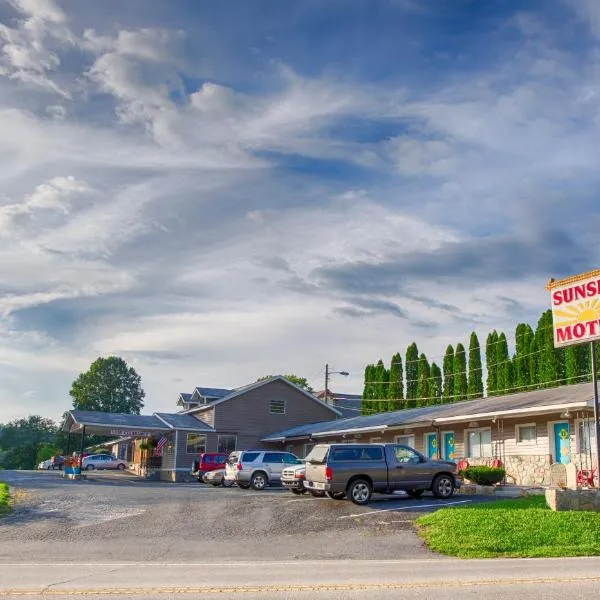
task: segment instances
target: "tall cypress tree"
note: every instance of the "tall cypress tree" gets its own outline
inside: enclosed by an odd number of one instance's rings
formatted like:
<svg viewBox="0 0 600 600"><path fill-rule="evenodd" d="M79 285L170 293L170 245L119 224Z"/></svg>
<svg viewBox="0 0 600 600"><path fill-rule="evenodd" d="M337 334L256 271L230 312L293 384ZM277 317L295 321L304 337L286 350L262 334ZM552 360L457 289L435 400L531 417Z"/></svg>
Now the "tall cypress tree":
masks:
<svg viewBox="0 0 600 600"><path fill-rule="evenodd" d="M516 390L521 391L525 391L531 389L534 378L532 375L532 368L535 364L535 360L534 349L532 345L534 336L532 328L528 324L522 323L517 326L515 333L515 352L513 364L513 380ZM534 373L536 368L533 368Z"/></svg>
<svg viewBox="0 0 600 600"><path fill-rule="evenodd" d="M512 367L506 336L503 331L499 336L495 346L496 362L496 371L497 395L503 395L508 394L512 389Z"/></svg>
<svg viewBox="0 0 600 600"><path fill-rule="evenodd" d="M567 384L572 384L581 383L589 379L591 371L590 349L588 344L579 344L566 347L564 351L565 357L565 376Z"/></svg>
<svg viewBox="0 0 600 600"><path fill-rule="evenodd" d="M471 399L483 397L483 385L482 366L480 345L476 333L472 332L470 339L468 365L468 397Z"/></svg>
<svg viewBox="0 0 600 600"><path fill-rule="evenodd" d="M375 393L377 402L373 402L378 412L385 412L387 409L387 390L389 383L389 373L384 364L382 358L378 360L375 370Z"/></svg>
<svg viewBox="0 0 600 600"><path fill-rule="evenodd" d="M374 407L371 401L374 397L373 388L374 388L375 368L373 364L369 364L365 367L364 376L364 382L363 395L361 403L361 414L365 415L372 414Z"/></svg>
<svg viewBox="0 0 600 600"><path fill-rule="evenodd" d="M443 360L443 383L442 402L452 402L454 391L454 359L455 361L454 349L452 345L448 345Z"/></svg>
<svg viewBox="0 0 600 600"><path fill-rule="evenodd" d="M541 388L551 387L555 387L564 383L564 349L556 349L554 345L551 310L548 310L543 313L538 322L535 334L535 339L537 355L537 382Z"/></svg>
<svg viewBox="0 0 600 600"><path fill-rule="evenodd" d="M487 392L487 396L492 396L496 395L497 385L496 353L496 347L498 340L498 335L495 330L489 334L486 341L486 357L487 379L486 386Z"/></svg>
<svg viewBox="0 0 600 600"><path fill-rule="evenodd" d="M417 376L419 355L417 346L414 341L407 349L406 354L405 366L406 380L406 403L407 407L411 407L415 405L415 400L417 396Z"/></svg>
<svg viewBox="0 0 600 600"><path fill-rule="evenodd" d="M437 404L441 402L442 386L442 373L440 367L434 362L432 362L430 370L429 390L428 395L430 399L429 404Z"/></svg>
<svg viewBox="0 0 600 600"><path fill-rule="evenodd" d="M402 408L404 395L403 384L403 367L401 353L397 353L392 356L389 373L389 377L388 396L389 400L388 405L388 410L392 411Z"/></svg>
<svg viewBox="0 0 600 600"><path fill-rule="evenodd" d="M428 361L424 353L419 356L419 359L417 365L417 379L416 406L424 406L429 403L428 396L429 390L430 368Z"/></svg>
<svg viewBox="0 0 600 600"><path fill-rule="evenodd" d="M465 349L461 342L456 347L454 366L454 396L453 401L456 402L467 399L468 388L467 379L467 370Z"/></svg>

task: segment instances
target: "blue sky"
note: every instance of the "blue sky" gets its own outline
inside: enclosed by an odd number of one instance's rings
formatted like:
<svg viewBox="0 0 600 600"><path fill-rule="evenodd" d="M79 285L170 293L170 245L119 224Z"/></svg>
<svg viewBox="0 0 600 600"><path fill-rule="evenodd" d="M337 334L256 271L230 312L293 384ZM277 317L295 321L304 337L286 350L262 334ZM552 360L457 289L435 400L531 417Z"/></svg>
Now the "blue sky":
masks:
<svg viewBox="0 0 600 600"><path fill-rule="evenodd" d="M332 387L360 392L364 363L404 350L414 339L432 360L442 355L447 343L467 342L470 331L512 330L518 321L533 321L548 305L545 280L598 267L600 149L600 4L595 0L504 1L498 0L327 0L211 2L0 0L0 327L0 422L33 412L57 418L69 405L70 382L99 355L120 354L139 371L147 392L147 410L172 409L178 393L198 385L235 387L268 373L296 372L320 388L325 362L352 375Z"/></svg>

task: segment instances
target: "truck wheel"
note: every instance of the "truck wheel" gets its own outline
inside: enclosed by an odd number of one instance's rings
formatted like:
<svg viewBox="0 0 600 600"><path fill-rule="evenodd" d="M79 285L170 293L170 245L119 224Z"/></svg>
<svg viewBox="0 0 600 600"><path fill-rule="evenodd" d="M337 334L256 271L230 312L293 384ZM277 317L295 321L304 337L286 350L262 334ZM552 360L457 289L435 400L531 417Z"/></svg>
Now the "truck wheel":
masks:
<svg viewBox="0 0 600 600"><path fill-rule="evenodd" d="M415 498L416 499L421 498L425 490L421 489L413 489L411 490L406 490L406 492L411 498Z"/></svg>
<svg viewBox="0 0 600 600"><path fill-rule="evenodd" d="M358 505L364 505L368 503L372 495L372 487L368 481L361 479L355 480L349 485L347 495L352 502Z"/></svg>
<svg viewBox="0 0 600 600"><path fill-rule="evenodd" d="M306 493L306 489L304 488L291 488L292 493L296 494L297 495L301 495Z"/></svg>
<svg viewBox="0 0 600 600"><path fill-rule="evenodd" d="M327 491L325 495L331 499L338 500L342 500L346 497L344 492L333 492Z"/></svg>
<svg viewBox="0 0 600 600"><path fill-rule="evenodd" d="M324 491L316 490L308 490L310 494L314 497L318 497L320 498L325 496L325 492Z"/></svg>
<svg viewBox="0 0 600 600"><path fill-rule="evenodd" d="M434 480L432 486L432 491L435 497L440 499L444 499L449 498L453 495L454 491L454 482L453 478L449 475L445 474L439 474Z"/></svg>
<svg viewBox="0 0 600 600"><path fill-rule="evenodd" d="M250 486L255 490L262 491L267 485L268 481L266 475L262 472L258 472L252 475Z"/></svg>

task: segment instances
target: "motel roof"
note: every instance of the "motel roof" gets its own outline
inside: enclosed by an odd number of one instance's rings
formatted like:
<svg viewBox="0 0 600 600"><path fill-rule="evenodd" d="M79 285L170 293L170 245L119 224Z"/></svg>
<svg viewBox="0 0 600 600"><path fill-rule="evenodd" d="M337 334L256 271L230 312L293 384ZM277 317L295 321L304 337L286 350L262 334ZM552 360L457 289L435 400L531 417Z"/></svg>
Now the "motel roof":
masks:
<svg viewBox="0 0 600 600"><path fill-rule="evenodd" d="M268 442L310 438L326 437L337 434L348 434L399 428L408 428L428 425L435 426L459 422L555 413L562 410L589 409L593 407L593 391L590 383L579 384L477 399L448 404L441 404L356 417L323 422L300 426L266 436L261 441Z"/></svg>

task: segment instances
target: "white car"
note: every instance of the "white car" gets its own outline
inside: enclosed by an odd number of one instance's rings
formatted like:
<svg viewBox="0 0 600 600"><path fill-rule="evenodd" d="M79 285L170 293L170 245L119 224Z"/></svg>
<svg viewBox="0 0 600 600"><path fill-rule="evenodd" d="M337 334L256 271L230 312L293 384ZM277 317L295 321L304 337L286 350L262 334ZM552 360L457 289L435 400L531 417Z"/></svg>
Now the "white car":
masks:
<svg viewBox="0 0 600 600"><path fill-rule="evenodd" d="M53 463L52 459L48 459L39 463L38 468L38 470L48 470L52 469L52 465Z"/></svg>
<svg viewBox="0 0 600 600"><path fill-rule="evenodd" d="M128 468L128 464L126 460L122 459L119 459L113 455L107 454L99 454L95 455L88 455L83 458L83 469L90 471L97 469L97 470L112 469L124 470Z"/></svg>
<svg viewBox="0 0 600 600"><path fill-rule="evenodd" d="M205 483L210 484L216 487L222 486L225 487L229 487L233 484L233 480L225 480L225 469L216 469L218 470L209 471L203 475L202 480Z"/></svg>

